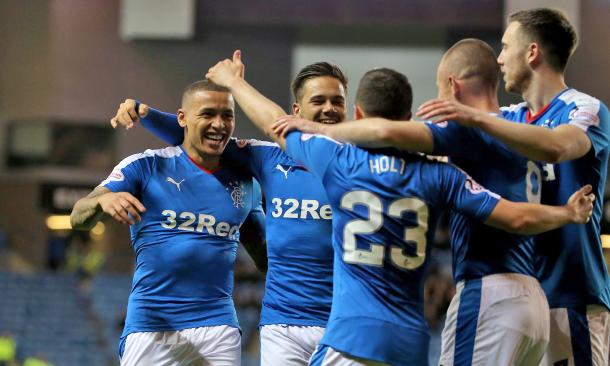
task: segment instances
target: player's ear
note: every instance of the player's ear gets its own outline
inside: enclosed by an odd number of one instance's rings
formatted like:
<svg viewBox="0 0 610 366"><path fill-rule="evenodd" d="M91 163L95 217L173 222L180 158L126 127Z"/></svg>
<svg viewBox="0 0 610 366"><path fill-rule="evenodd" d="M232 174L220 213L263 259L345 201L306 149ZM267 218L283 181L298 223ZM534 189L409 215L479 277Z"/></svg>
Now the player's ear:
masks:
<svg viewBox="0 0 610 366"><path fill-rule="evenodd" d="M300 107L298 103L296 102L294 102L292 106L292 110L294 115L299 115L300 113Z"/></svg>
<svg viewBox="0 0 610 366"><path fill-rule="evenodd" d="M526 52L526 60L528 64L532 67L535 67L539 65L543 60L543 56L542 51L538 44L534 42L529 45Z"/></svg>
<svg viewBox="0 0 610 366"><path fill-rule="evenodd" d="M177 116L179 124L182 127L186 127L186 120L184 111L181 109L179 109L177 113Z"/></svg>
<svg viewBox="0 0 610 366"><path fill-rule="evenodd" d="M364 118L364 114L361 108L356 104L354 107L354 112L356 121Z"/></svg>
<svg viewBox="0 0 610 366"><path fill-rule="evenodd" d="M448 83L450 87L453 97L457 99L457 98L459 95L461 87L456 78L452 75L451 74L448 78Z"/></svg>

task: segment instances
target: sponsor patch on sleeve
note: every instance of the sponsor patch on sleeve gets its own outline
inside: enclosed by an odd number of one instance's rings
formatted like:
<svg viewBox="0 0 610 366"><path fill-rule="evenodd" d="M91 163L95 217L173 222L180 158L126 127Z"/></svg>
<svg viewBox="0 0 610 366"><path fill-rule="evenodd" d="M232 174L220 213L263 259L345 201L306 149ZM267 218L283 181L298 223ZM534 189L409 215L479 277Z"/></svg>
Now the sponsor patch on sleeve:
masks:
<svg viewBox="0 0 610 366"><path fill-rule="evenodd" d="M107 181L109 182L114 181L122 181L124 180L124 176L122 172L119 170L113 170L106 180Z"/></svg>
<svg viewBox="0 0 610 366"><path fill-rule="evenodd" d="M469 176L468 175L465 181L465 188L474 194L478 194L484 192L486 192L486 189L475 181L474 179Z"/></svg>
<svg viewBox="0 0 610 366"><path fill-rule="evenodd" d="M237 147L242 148L246 147L248 145L249 141L250 140L242 139L238 139L236 142Z"/></svg>
<svg viewBox="0 0 610 366"><path fill-rule="evenodd" d="M576 108L570 112L569 117L570 120L575 120L582 121L588 124L599 124L599 116L596 114L589 111L584 110Z"/></svg>
<svg viewBox="0 0 610 366"><path fill-rule="evenodd" d="M301 136L301 141L306 141L310 139L315 136L312 134L306 133L302 133Z"/></svg>

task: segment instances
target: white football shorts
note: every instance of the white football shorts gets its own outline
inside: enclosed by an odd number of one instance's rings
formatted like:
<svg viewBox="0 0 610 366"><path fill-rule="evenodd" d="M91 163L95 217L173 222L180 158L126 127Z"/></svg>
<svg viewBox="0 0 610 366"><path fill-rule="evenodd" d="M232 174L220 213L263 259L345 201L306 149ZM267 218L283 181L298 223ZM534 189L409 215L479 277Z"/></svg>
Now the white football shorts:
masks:
<svg viewBox="0 0 610 366"><path fill-rule="evenodd" d="M476 279L458 282L456 293L447 312L446 322L442 335L442 346L439 364L444 366L463 365L488 365L492 366L538 365L544 355L549 339L549 309L547 300L539 283L534 277L520 274L508 273L491 275Z"/></svg>
<svg viewBox="0 0 610 366"><path fill-rule="evenodd" d="M120 359L120 366L162 365L167 366L192 365L231 366L240 365L241 359L241 335L239 329L226 325L220 326L200 327L174 331L148 332L138 332L129 334L126 338L123 352Z"/></svg>

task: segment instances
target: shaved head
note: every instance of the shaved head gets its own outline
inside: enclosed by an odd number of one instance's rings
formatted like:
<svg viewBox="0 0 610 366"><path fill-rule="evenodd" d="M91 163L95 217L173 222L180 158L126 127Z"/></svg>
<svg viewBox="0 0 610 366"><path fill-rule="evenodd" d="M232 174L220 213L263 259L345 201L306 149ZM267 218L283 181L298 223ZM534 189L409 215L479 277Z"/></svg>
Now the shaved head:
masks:
<svg viewBox="0 0 610 366"><path fill-rule="evenodd" d="M205 80L200 80L193 83L189 85L184 89L182 99L182 107L185 108L189 101L191 96L195 93L201 91L208 91L226 93L230 93L229 89L218 85L204 79Z"/></svg>
<svg viewBox="0 0 610 366"><path fill-rule="evenodd" d="M472 81L474 85L482 89L489 89L496 90L498 86L500 74L500 68L497 62L495 53L491 47L486 43L477 39L464 39L453 45L444 55L439 66L439 75L442 80L446 80L449 76L453 76L457 79Z"/></svg>

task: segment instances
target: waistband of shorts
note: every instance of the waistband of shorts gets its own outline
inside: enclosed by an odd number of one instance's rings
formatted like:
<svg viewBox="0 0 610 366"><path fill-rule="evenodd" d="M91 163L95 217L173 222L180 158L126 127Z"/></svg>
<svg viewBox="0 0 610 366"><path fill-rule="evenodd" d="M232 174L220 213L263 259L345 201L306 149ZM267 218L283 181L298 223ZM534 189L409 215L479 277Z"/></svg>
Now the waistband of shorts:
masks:
<svg viewBox="0 0 610 366"><path fill-rule="evenodd" d="M541 286L539 282L535 277L523 274L515 273L500 273L496 274L484 276L478 279L472 279L459 281L455 288L459 290L463 288L467 282L474 281L482 281L482 287L491 286L495 286L505 284L514 284L518 283L526 286L536 288L542 290Z"/></svg>

